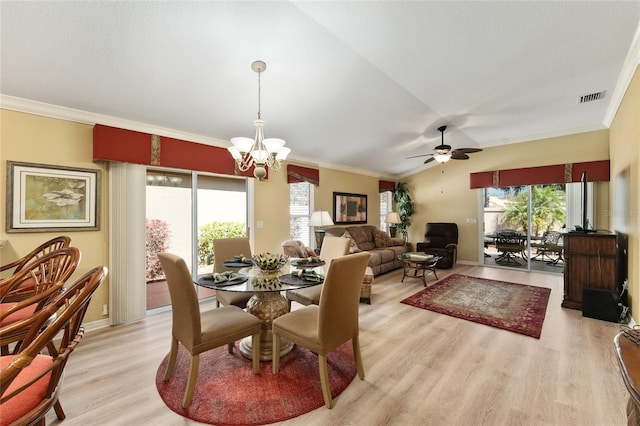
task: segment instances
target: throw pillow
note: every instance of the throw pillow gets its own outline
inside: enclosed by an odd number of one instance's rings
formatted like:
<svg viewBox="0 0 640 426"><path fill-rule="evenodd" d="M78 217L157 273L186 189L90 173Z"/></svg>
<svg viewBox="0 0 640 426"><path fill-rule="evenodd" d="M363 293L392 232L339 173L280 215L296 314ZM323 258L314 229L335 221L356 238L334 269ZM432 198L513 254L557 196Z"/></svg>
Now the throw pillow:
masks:
<svg viewBox="0 0 640 426"><path fill-rule="evenodd" d="M343 235L340 237L345 238L349 238L351 241L350 245L350 249L349 253L351 254L355 253L360 252L360 250L357 245L355 241L351 236L351 234L347 231L345 231Z"/></svg>
<svg viewBox="0 0 640 426"><path fill-rule="evenodd" d="M373 232L374 240L376 248L382 248L386 247L391 246L391 239L387 233L383 231L379 230L374 230Z"/></svg>

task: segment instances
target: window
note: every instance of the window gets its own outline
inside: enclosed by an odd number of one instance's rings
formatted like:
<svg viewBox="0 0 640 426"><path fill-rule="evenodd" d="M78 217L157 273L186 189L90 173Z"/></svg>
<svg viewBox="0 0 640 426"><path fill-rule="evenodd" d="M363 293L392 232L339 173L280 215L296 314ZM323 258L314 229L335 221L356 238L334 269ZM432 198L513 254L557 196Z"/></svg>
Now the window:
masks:
<svg viewBox="0 0 640 426"><path fill-rule="evenodd" d="M313 211L314 185L307 182L289 183L290 193L290 238L302 241L307 246L311 246L311 230L308 224L310 216Z"/></svg>
<svg viewBox="0 0 640 426"><path fill-rule="evenodd" d="M393 211L393 192L389 191L385 191L380 193L380 229L388 232L389 224L385 223L386 214Z"/></svg>

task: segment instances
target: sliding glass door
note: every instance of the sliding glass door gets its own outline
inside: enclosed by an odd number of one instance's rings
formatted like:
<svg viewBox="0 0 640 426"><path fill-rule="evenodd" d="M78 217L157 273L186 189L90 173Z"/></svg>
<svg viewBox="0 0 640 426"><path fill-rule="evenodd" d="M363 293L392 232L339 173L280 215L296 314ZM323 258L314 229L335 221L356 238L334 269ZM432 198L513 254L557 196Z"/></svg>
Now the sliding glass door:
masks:
<svg viewBox="0 0 640 426"><path fill-rule="evenodd" d="M147 174L146 205L146 272L147 310L169 305L170 301L162 269L157 258L157 252L167 251L184 258L192 271L193 279L206 273L211 273L213 268L212 253L212 238L246 235L247 202L246 179L241 179L215 176L190 172L180 172L148 169ZM196 286L199 298L212 297L216 292Z"/></svg>
<svg viewBox="0 0 640 426"><path fill-rule="evenodd" d="M561 236L565 228L567 199L564 183L555 185L539 185L490 188L484 188L484 242L484 264L492 266L563 273L562 241Z"/></svg>

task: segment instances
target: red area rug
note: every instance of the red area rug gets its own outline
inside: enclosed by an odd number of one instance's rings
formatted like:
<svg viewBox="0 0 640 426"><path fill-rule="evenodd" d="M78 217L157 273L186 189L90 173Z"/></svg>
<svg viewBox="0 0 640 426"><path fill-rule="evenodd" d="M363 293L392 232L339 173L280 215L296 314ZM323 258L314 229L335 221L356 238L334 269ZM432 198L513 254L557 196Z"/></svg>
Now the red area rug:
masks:
<svg viewBox="0 0 640 426"><path fill-rule="evenodd" d="M543 323L551 290L546 288L474 277L457 274L453 274L422 290L400 302L420 308L534 337L540 338Z"/></svg>
<svg viewBox="0 0 640 426"><path fill-rule="evenodd" d="M251 361L240 355L236 344L233 355L228 353L226 346L201 354L198 378L191 405L186 410L181 407L188 376L190 355L181 345L175 370L171 380L163 381L168 356L161 362L156 375L156 385L161 398L170 409L180 415L199 422L218 425L260 425L286 420L324 406L319 376L318 356L298 346L280 360L280 372L273 376L271 362L262 362L259 375L252 374ZM347 342L328 355L329 377L334 398L346 388L356 375L356 368L351 343Z"/></svg>

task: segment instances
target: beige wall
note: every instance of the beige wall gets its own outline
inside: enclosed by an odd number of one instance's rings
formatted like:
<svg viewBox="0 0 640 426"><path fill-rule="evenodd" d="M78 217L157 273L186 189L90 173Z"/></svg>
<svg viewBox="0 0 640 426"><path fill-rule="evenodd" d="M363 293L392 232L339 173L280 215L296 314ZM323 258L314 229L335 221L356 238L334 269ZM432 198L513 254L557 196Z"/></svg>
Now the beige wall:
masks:
<svg viewBox="0 0 640 426"><path fill-rule="evenodd" d="M462 261L480 262L479 237L482 225L479 203L480 189L469 189L469 173L476 172L600 160L609 159L608 130L598 131L490 148L471 155L471 159L464 161L452 160L442 165L438 164L405 179L415 202L415 214L411 217L412 224L409 231L409 241L414 242L423 240L424 226L427 222L456 222L459 227L459 244L458 259ZM595 220L597 228L605 226L607 221L604 215L608 208L608 183L598 184L596 206L597 212ZM467 223L467 219L477 219L477 223Z"/></svg>
<svg viewBox="0 0 640 426"><path fill-rule="evenodd" d="M629 294L632 314L636 322L640 321L640 150L640 68L636 68L635 74L612 123L610 131L611 182L610 199L611 213L608 217L611 229L619 229L629 235L628 265L629 269ZM620 190L626 186L626 191ZM626 181L626 185L621 182Z"/></svg>
<svg viewBox="0 0 640 426"><path fill-rule="evenodd" d="M254 234L254 252L281 252L281 243L289 238L289 188L287 183L286 164L281 172L270 172L268 181L254 183L254 200L255 204L253 230ZM378 178L326 168L319 168L320 185L314 189L314 210L327 210L333 219L333 192L347 192L367 195L368 207L367 218L369 224L379 226L379 207ZM258 230L255 224L262 220L264 227ZM299 164L308 167L317 167L303 164Z"/></svg>
<svg viewBox="0 0 640 426"><path fill-rule="evenodd" d="M469 173L481 171L607 159L611 155L612 179L625 169L629 177L628 213L630 225L630 275L633 312L638 312L640 298L639 269L639 235L640 223L638 199L640 123L640 79L637 72L610 130L611 154L609 148L609 131L605 130L487 149L473 155L470 161L453 161L427 169L403 179L408 185L416 209L409 232L409 240L414 243L422 240L425 223L429 221L457 222L460 227L460 261L479 262L479 224L466 224L466 218L479 218L478 190L469 190ZM98 169L102 170L100 221L101 230L88 232L70 232L73 244L83 251L82 263L73 278L77 278L95 266L108 264L107 174L103 165L92 163L92 126L0 109L0 175L3 179L0 189L0 203L6 206L6 160ZM254 182L254 222L250 224L254 239L254 252L280 251L280 243L289 237L288 188L284 171L271 173L268 182ZM378 197L378 178L320 167L320 185L315 192L315 210L333 211L333 191L368 194L368 224L378 225L379 208ZM0 225L0 239L8 239L8 245L0 251L0 264L14 260L35 246L60 233L18 233L6 234L4 216ZM596 227L610 229L613 225L609 205L617 206L615 190L609 191L609 184L598 184ZM102 305L108 303L108 278L95 295L86 318L88 322L104 319L100 312ZM257 230L255 223L262 220L264 227Z"/></svg>
<svg viewBox="0 0 640 426"><path fill-rule="evenodd" d="M108 265L108 220L106 214L108 207L106 196L107 190L105 170L103 166L92 162L92 132L93 126L0 109L0 175L2 179L0 186L0 205L7 206L6 181L7 161L15 161L101 170L100 227L100 231L68 232L6 233L6 209L1 219L0 232L0 239L9 241L0 251L0 264L5 264L17 259L45 241L59 235L67 235L71 237L71 244L82 251L82 259L74 275L70 278L72 282L96 266ZM86 316L87 322L107 318L101 315L102 304L108 304L109 278L97 289Z"/></svg>

